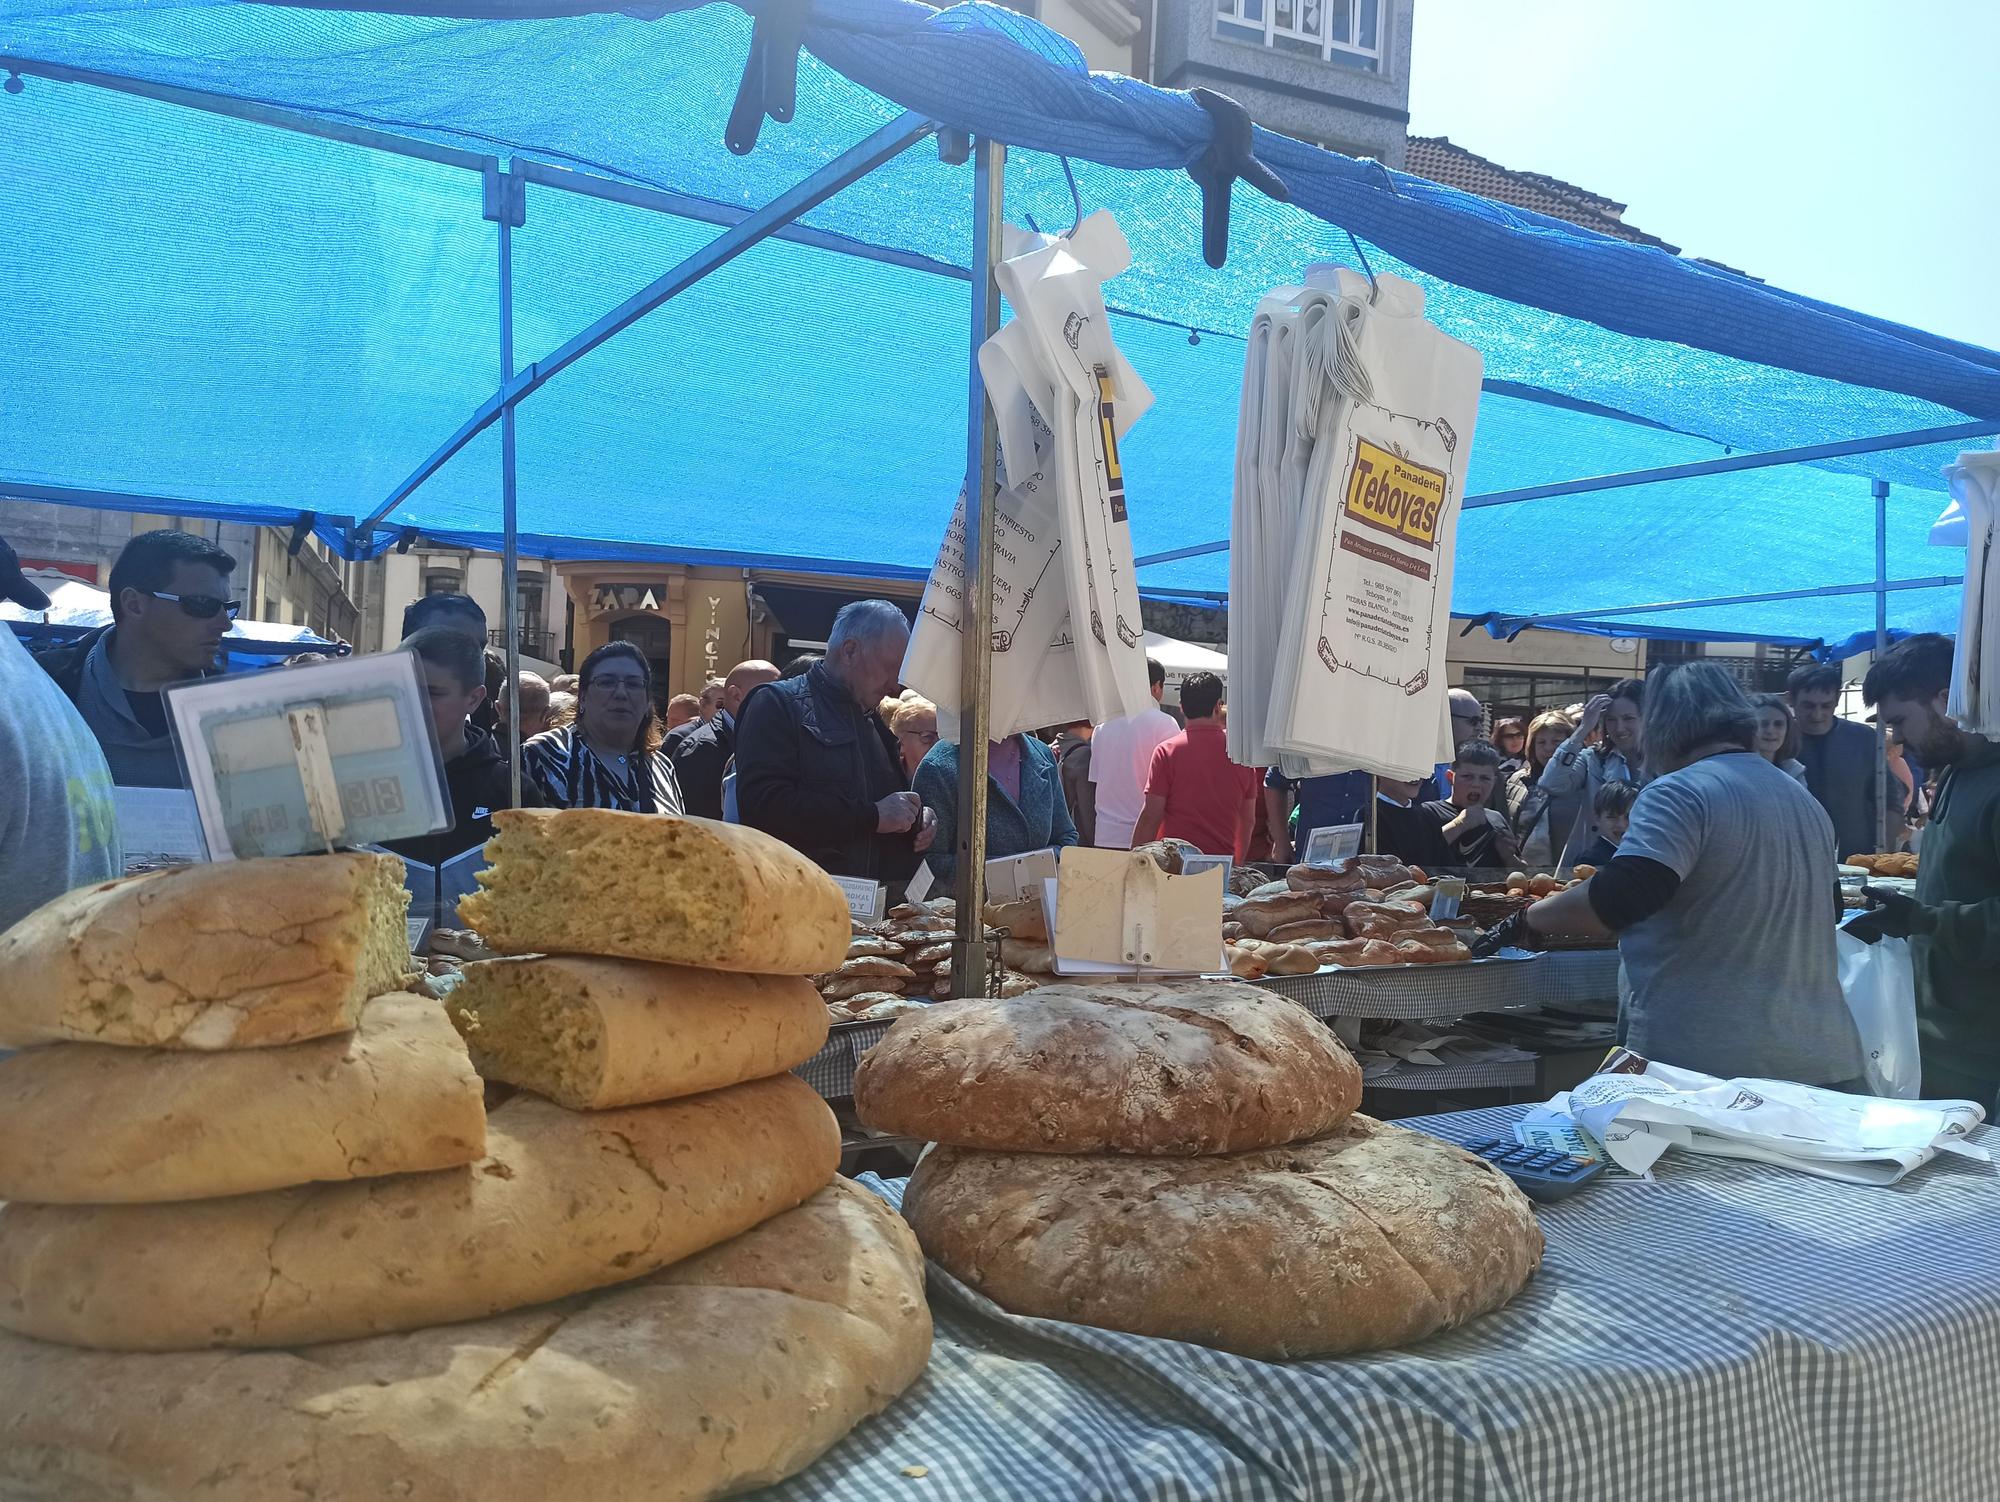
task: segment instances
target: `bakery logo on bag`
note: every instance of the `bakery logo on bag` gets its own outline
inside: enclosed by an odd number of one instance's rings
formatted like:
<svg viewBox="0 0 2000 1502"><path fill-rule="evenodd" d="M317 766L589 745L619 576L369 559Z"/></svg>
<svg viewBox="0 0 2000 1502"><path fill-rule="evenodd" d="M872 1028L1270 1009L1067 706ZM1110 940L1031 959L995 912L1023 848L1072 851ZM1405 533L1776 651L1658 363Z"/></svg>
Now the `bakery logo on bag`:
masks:
<svg viewBox="0 0 2000 1502"><path fill-rule="evenodd" d="M1359 438L1348 482L1345 509L1348 515L1363 524L1433 550L1437 544L1437 530L1444 506L1447 477L1443 471L1413 462Z"/></svg>
<svg viewBox="0 0 2000 1502"><path fill-rule="evenodd" d="M1106 366L1096 365L1094 374L1099 396L1098 415L1108 488L1108 497L1113 523L1127 522L1126 497L1115 427L1115 394L1113 382Z"/></svg>

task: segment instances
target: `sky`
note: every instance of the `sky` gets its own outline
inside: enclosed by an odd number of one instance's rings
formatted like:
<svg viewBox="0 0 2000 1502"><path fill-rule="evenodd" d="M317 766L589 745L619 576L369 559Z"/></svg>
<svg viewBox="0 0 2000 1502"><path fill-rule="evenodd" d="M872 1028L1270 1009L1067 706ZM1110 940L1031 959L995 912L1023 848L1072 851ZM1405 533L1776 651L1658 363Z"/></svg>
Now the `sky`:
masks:
<svg viewBox="0 0 2000 1502"><path fill-rule="evenodd" d="M1547 173L1628 205L1625 220L1689 253L1721 261L1786 289L1998 350L2000 338L2000 0L1414 0L1409 133L1440 136L1512 169Z"/></svg>

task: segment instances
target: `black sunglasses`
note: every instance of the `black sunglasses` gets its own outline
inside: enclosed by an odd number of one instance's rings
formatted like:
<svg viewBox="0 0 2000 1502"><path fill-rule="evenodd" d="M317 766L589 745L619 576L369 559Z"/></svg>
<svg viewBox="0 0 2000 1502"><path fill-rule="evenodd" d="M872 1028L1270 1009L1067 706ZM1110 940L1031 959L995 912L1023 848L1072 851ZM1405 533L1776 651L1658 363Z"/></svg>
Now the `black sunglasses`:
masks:
<svg viewBox="0 0 2000 1502"><path fill-rule="evenodd" d="M226 613L228 618L233 621L238 618L242 603L205 595L183 595L160 591L145 591L149 596L161 600L177 603L185 614L196 619L210 619L221 613Z"/></svg>

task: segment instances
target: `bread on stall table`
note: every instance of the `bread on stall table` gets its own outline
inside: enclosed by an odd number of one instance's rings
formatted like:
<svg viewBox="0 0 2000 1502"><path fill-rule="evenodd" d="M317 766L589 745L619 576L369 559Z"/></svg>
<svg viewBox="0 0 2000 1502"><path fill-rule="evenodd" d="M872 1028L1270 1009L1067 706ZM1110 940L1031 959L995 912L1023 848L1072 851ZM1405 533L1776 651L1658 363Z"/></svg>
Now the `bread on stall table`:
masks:
<svg viewBox="0 0 2000 1502"><path fill-rule="evenodd" d="M932 1342L922 1256L908 1227L876 1196L839 1179L803 1203L730 1240L634 1283L477 1321L318 1347L300 1355L284 1350L127 1355L85 1351L0 1334L0 1382L10 1397L0 1427L0 1496L25 1499L202 1498L206 1502L268 1502L288 1496L334 1502L540 1502L585 1496L595 1502L691 1502L764 1486L800 1471L858 1424L887 1407L925 1370Z"/></svg>
<svg viewBox="0 0 2000 1502"><path fill-rule="evenodd" d="M493 811L495 835L485 848L491 865L477 876L482 889L461 899L460 914L492 947L505 953L581 953L764 974L806 975L833 969L845 958L851 934L848 906L831 878L791 847L754 828L691 817L651 815L599 809L505 810Z"/></svg>
<svg viewBox="0 0 2000 1502"><path fill-rule="evenodd" d="M449 1168L477 1162L486 1152L482 1088L462 1045L437 1004L406 992L371 999L355 1033L270 1048L206 1052L57 1043L0 1059L0 1199L55 1204L117 1204L205 1199L309 1184Z"/></svg>
<svg viewBox="0 0 2000 1502"><path fill-rule="evenodd" d="M640 1277L748 1229L824 1188L838 1168L839 1131L826 1104L796 1076L780 1075L679 1101L582 1114L521 1093L504 1102L488 1119L488 1156L472 1167L167 1205L0 1205L0 1329L70 1344L130 1351L229 1346L283 1346L353 1338L484 1316Z"/></svg>
<svg viewBox="0 0 2000 1502"><path fill-rule="evenodd" d="M408 902L401 860L386 854L356 852L224 862L172 868L80 888L52 900L0 935L0 1048L66 1041L188 1049L222 1049L280 1045L351 1031L367 999L401 988L412 964L404 915Z"/></svg>
<svg viewBox="0 0 2000 1502"><path fill-rule="evenodd" d="M559 956L497 959L468 965L447 1006L480 1075L533 1091L572 1109L603 1109L677 1098L782 1073L812 1057L826 1041L828 1018L819 992L803 977L736 974L626 960Z"/></svg>
<svg viewBox="0 0 2000 1502"><path fill-rule="evenodd" d="M1523 1287L1541 1261L1544 1241L1527 1198L1503 1175L1454 1145L1356 1114L1326 1136L1285 1147L1197 1157L1074 1156L937 1147L917 1163L902 1208L929 1258L1010 1312L1198 1343L1269 1361L1403 1346L1501 1307Z"/></svg>
<svg viewBox="0 0 2000 1502"><path fill-rule="evenodd" d="M928 1141L1033 1152L1171 1154L1213 1153L1281 1143L1329 1131L1359 1105L1360 1068L1330 1031L1296 1003L1268 991L1229 982L1139 981L1114 986L1052 985L1015 999L972 999L938 1004L900 1021L859 1063L853 1085L856 1115L867 1126Z"/></svg>

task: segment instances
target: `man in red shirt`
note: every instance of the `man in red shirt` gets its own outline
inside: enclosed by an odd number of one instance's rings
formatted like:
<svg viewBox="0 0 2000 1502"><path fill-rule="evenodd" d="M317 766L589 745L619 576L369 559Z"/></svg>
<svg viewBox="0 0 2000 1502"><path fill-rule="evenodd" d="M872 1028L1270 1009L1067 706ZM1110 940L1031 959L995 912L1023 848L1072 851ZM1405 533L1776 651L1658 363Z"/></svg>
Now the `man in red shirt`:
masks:
<svg viewBox="0 0 2000 1502"><path fill-rule="evenodd" d="M1205 853L1242 860L1254 822L1261 777L1257 771L1239 766L1229 759L1221 713L1223 683L1215 674L1203 672L1189 675L1181 686L1181 704L1187 728L1155 748L1146 785L1144 808L1133 835L1134 846L1162 837L1187 840Z"/></svg>

